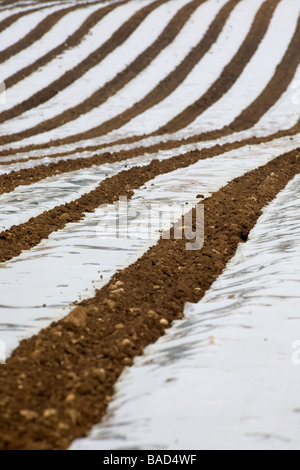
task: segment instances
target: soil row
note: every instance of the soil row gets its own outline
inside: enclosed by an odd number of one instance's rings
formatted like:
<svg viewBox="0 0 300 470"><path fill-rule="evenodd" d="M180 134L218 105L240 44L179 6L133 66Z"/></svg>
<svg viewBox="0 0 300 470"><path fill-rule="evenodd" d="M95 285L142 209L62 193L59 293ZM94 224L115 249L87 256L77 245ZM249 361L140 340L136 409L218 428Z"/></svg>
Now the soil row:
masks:
<svg viewBox="0 0 300 470"><path fill-rule="evenodd" d="M156 341L173 320L183 318L184 302L198 302L235 253L238 244L247 240L248 235L261 213L262 208L272 200L300 170L300 151L294 151L277 158L263 167L248 173L232 182L205 201L205 242L202 250L186 251L186 240L161 240L134 264L115 275L109 284L95 294L94 298L83 302L64 319L43 330L36 336L22 342L5 365L0 366L0 449L66 449L73 439L83 436L102 418L112 397L114 384L125 367L132 364L133 358L141 354L147 345Z"/></svg>
<svg viewBox="0 0 300 470"><path fill-rule="evenodd" d="M100 165L107 163L113 163L144 155L145 153L152 154L160 151L173 149L182 145L194 142L194 140L187 139L183 141L170 141L161 143L146 147L138 147L125 151L110 153L109 152L85 158L68 159L46 165L39 165L32 168L24 169L0 175L0 195L6 193L11 192L20 185L29 185L49 177L82 169ZM185 153L180 157L176 157L171 159L174 164L174 169L176 169L176 165L179 158L186 162L188 166L191 162L187 156L193 154L193 163L196 154L198 159L209 158L234 149L243 147L246 145L256 145L262 143L270 142L277 138L288 136L292 139L292 136L300 132L300 120L297 125L288 130L280 131L264 137L254 137L221 145L217 145L197 151ZM68 153L73 154L78 149ZM92 151L93 147L86 149ZM60 156L59 153L52 156ZM13 161L5 163L8 165Z"/></svg>
<svg viewBox="0 0 300 470"><path fill-rule="evenodd" d="M73 222L77 222L83 218L86 213L91 213L98 207L103 204L111 204L116 201L121 196L126 196L129 201L133 195L135 190L139 188L147 182L159 175L171 172L180 168L188 167L200 160L215 157L231 150L244 147L245 144L241 142L235 142L234 144L218 145L209 149L204 149L200 151L194 151L164 160L153 160L150 164L140 167L134 167L128 170L124 170L100 183L97 188L85 194L76 200L66 204L58 206L37 216L22 224L13 226L9 229L0 233L0 262L5 262L19 255L22 251L30 249L38 244L44 239L48 238L51 233L64 228L67 223Z"/></svg>

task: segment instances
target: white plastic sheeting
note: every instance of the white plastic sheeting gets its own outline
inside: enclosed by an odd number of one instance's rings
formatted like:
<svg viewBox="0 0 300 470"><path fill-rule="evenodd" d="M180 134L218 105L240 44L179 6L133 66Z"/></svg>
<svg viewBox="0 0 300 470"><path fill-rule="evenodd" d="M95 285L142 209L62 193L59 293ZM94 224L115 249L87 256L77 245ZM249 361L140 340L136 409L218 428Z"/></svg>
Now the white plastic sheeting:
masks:
<svg viewBox="0 0 300 470"><path fill-rule="evenodd" d="M70 449L284 449L300 449L299 433L300 429L300 335L300 228L298 223L300 215L300 179L299 174L264 211L246 243L240 245L236 254L225 270L198 304L186 304L184 320L175 323L157 343L148 347L141 358L136 359L134 366L124 372L117 385L116 396L102 425L96 426L89 437L74 442Z"/></svg>
<svg viewBox="0 0 300 470"><path fill-rule="evenodd" d="M21 121L17 118L10 120L1 129L2 133L12 133L25 128L29 128L37 124L42 120L49 119L64 111L72 106L78 105L90 96L124 69L140 54L155 41L178 10L186 4L186 0L173 0L167 2L154 10L130 36L127 40L114 50L102 61L87 72L70 86L45 103L22 115L22 118L26 119L26 127L24 127L25 121ZM166 74L173 70L175 64L195 45L199 34L203 34L202 25L207 26L216 13L219 4L214 0L207 9L210 13L207 18L205 10L200 6L197 13L192 17L197 25L197 33L195 27L179 35L184 45L175 52L168 54L168 61L164 53L161 61L155 67L147 68L147 81L144 73L140 74L137 79L132 80L130 85L124 87L124 92L118 92L115 98L110 98L107 103L95 109L71 122L66 124L55 130L44 133L34 139L36 143L61 136L65 130L69 133L79 132L90 127L90 122L97 123L106 120L111 112L116 115L119 109L127 108L130 102L140 94L144 95L153 88L154 84L159 82ZM135 5L136 10L147 5L148 1L143 5L139 2L132 2L131 7ZM134 89L133 94L128 91L128 86L132 91L132 85ZM24 144L32 138L22 140ZM138 80L140 86L134 86ZM121 98L125 92L125 98ZM192 23L191 19L188 24Z"/></svg>
<svg viewBox="0 0 300 470"><path fill-rule="evenodd" d="M18 186L14 191L0 195L0 231L7 230L13 225L23 223L36 216L59 205L73 201L96 188L106 177L111 177L124 169L128 170L135 166L144 166L155 160L163 160L174 157L195 149L195 145L188 145L184 149L180 148L172 150L149 154L110 164L108 163L47 178L27 186ZM238 161L244 162L244 155L254 154L258 150L258 155L254 158L254 162L261 161L261 152L270 158L274 158L284 152L288 152L300 146L300 133L291 140L288 136L262 145L249 147L250 152L243 149L243 157L240 156L241 149L236 150L224 156L199 162L196 167L200 164L201 168L209 167L219 161L231 162L232 156L238 155ZM231 174L230 167L225 172ZM190 168L192 175L194 166ZM180 174L184 171L186 175L186 170L180 170ZM160 177L165 179L165 174ZM173 184L172 178L169 183Z"/></svg>
<svg viewBox="0 0 300 470"><path fill-rule="evenodd" d="M274 133L281 129L288 129L295 125L300 118L300 66L299 66L292 81L287 89L270 110L268 110L255 126L248 130L239 132L220 138L187 145L183 145L174 150L175 154L179 149L181 153L193 150L199 150L210 147L217 144L221 145L230 142L238 141L255 136L259 137L266 136ZM42 151L44 158L35 160L34 158L41 156L41 150L31 151L25 153L21 153L8 157L0 157L0 174L27 168L31 168L34 166L57 162L66 159L82 158L91 156L91 151L75 152L71 155L56 157L51 159L51 154L69 151L73 148L75 144L49 148ZM146 147L163 141L179 139L195 134L184 130L173 134L146 138L131 144L127 144L115 145L97 150L97 154L101 154L107 152L116 152L142 146ZM22 158L26 159L30 156L32 160L9 165L1 166L1 162L6 162ZM95 139L76 143L75 146L82 147L99 143L99 139Z"/></svg>
<svg viewBox="0 0 300 470"><path fill-rule="evenodd" d="M158 127L169 120L170 116L174 116L200 96L219 76L223 68L236 52L247 34L257 10L261 4L261 0L243 0L236 8L230 16L221 34L210 50L194 68L188 76L171 95L147 112L147 119L140 118L134 119L134 133L140 134L146 132L151 123ZM63 137L90 129L92 121L94 127L114 117L128 108L141 99L153 88L153 69L148 67L150 75L147 80L143 80L139 77L131 82L116 94L108 99L103 105L81 116L74 121L47 133L43 133L36 137L35 142L39 143ZM25 145L33 139L29 138L21 142ZM216 5L209 3L209 7L215 6L212 11L216 14ZM127 126L124 131L128 137ZM162 66L165 71L164 65L159 65L158 71ZM155 109L159 110L155 115ZM200 26L205 22L201 21ZM176 55L174 59L176 64ZM159 74L161 80L161 73Z"/></svg>
<svg viewBox="0 0 300 470"><path fill-rule="evenodd" d="M262 57L262 51L267 52L269 42L280 38L281 46L284 44L282 37L285 37L287 48L288 44L288 39L292 34L293 28L285 28L286 21L280 22L280 14L283 3L287 8L283 12L282 16L284 19L285 11L292 9L299 8L293 0L287 6L284 2L279 4L265 38L242 75L237 81L232 90L241 89L246 98L247 103L250 104L249 97L253 97L253 83L258 84L262 89L267 83L267 79L274 70L282 52L281 48L272 49L272 54L268 54L268 64L273 64L270 71L268 67L258 69L260 80L253 80L253 73L251 72L254 63L261 63ZM216 143L241 139L254 135L260 136L284 128L288 128L296 123L300 116L299 107L295 88L300 78L298 69L294 79L286 91L278 101L261 119L257 125L249 131L245 131L228 136L222 139L218 139ZM55 147L43 150L44 155L58 152L62 152L72 150L77 147L102 144L125 136L121 129L111 133L107 136L78 142L74 144ZM124 148L134 147L138 145L150 145L154 143L162 141L179 139L201 132L202 128L194 128L189 127L173 134L143 139L139 143L119 147ZM238 100L232 100L229 104L228 112L234 110L234 114L243 110L241 98ZM26 143L32 143L31 138L25 140L7 145L2 147L3 149L9 147L18 148ZM147 71L152 69L156 63L161 62L159 57L164 57L164 51L163 51L144 72L147 76ZM17 156L33 156L40 155L40 151L35 151L24 154L21 153ZM212 11L213 3L210 2L201 6L198 11L205 8ZM182 88L182 94L178 102L185 103L186 88ZM188 37L189 33L184 27L182 31L178 36L174 43L180 38L182 34ZM280 34L274 34L274 25L280 25ZM227 102L227 95L233 92L229 91L219 103ZM164 112L173 112L173 107L166 107ZM210 144L205 142L197 144L199 148ZM217 117L224 119L224 109ZM292 17L293 26L298 14L294 14ZM175 63L176 54L172 54L172 60ZM140 118L143 122L142 115L138 118L134 118L133 122ZM217 110L218 102L212 107ZM192 30L193 26L192 21L189 22ZM223 127L221 120L218 127ZM167 51L173 46L171 45L165 50ZM247 75L250 83L246 83ZM138 76L132 83L138 81ZM145 122L142 127L145 130L144 124L149 125ZM75 132L72 126L71 132ZM248 76L246 71L250 71ZM12 123L12 119L7 125Z"/></svg>
<svg viewBox="0 0 300 470"><path fill-rule="evenodd" d="M231 123L240 113L242 109L246 109L250 104L256 100L272 77L276 68L283 58L296 29L300 10L299 0L287 0L279 4L270 23L268 30L256 52L245 68L237 81L223 97L194 121L191 125L186 128L186 131L192 133L209 131L220 128ZM285 27L289 23L289 28Z"/></svg>
<svg viewBox="0 0 300 470"><path fill-rule="evenodd" d="M14 15L27 10L28 9L32 9L33 5L29 5L27 8L23 6L24 7L19 7L16 5L15 7L11 8L7 8L7 6L2 7L0 10L0 20L1 22L9 17L13 16ZM43 7L45 5L44 3Z"/></svg>
<svg viewBox="0 0 300 470"><path fill-rule="evenodd" d="M18 186L14 191L0 195L0 231L9 229L12 225L26 222L31 217L35 217L47 210L51 210L57 206L63 204L76 200L83 195L93 190L103 181L108 177L112 177L125 169L127 170L135 166L141 166L149 164L152 160L168 158L171 156L169 152L161 156L153 154L138 157L110 164L108 163L55 176L47 178L27 186Z"/></svg>
<svg viewBox="0 0 300 470"><path fill-rule="evenodd" d="M221 74L222 70L230 61L241 45L249 30L257 10L261 5L261 1L242 1L232 13L221 34L210 50L196 66L184 81L169 97L120 128L119 132L125 134L147 134L155 131L172 119L195 101L200 98ZM272 76L278 63L281 59L294 32L297 23L297 19L300 8L297 0L285 0L280 3L274 14L273 18L261 44L237 81L223 97L185 129L186 132L197 133L220 128L229 123L260 94ZM185 95L185 101L180 99L181 94ZM286 21L289 21L290 28L286 28Z"/></svg>
<svg viewBox="0 0 300 470"><path fill-rule="evenodd" d="M42 89L63 75L67 71L72 69L81 62L88 57L88 55L97 49L109 39L119 27L135 13L141 2L133 1L116 8L95 25L83 39L77 47L66 50L44 67L40 69L12 87L7 92L7 102L5 107L0 109L8 109L27 99L33 94ZM28 117L26 113L23 113L22 118L26 119ZM5 129L3 123L0 130ZM15 122L12 118L11 123Z"/></svg>

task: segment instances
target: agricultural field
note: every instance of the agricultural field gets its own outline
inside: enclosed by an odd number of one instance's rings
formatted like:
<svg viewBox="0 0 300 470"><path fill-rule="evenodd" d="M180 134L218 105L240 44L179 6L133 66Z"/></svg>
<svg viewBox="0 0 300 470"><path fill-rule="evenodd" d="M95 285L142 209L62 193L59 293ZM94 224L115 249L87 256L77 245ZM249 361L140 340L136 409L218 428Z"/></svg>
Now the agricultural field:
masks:
<svg viewBox="0 0 300 470"><path fill-rule="evenodd" d="M300 450L300 404L300 0L97 0L20 1L1 0L0 5L0 450L239 449Z"/></svg>

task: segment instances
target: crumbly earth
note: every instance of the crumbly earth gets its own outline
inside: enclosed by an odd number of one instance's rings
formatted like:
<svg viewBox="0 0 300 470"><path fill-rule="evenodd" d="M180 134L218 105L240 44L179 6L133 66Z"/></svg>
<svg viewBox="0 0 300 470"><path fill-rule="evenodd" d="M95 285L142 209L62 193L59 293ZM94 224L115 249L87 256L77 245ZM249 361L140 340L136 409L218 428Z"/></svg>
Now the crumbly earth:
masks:
<svg viewBox="0 0 300 470"><path fill-rule="evenodd" d="M101 420L111 399L116 381L125 367L131 365L134 357L141 354L145 346L156 341L173 320L182 318L185 302L198 302L215 279L220 275L229 259L233 256L239 243L246 241L250 230L255 224L263 209L300 169L300 150L280 156L266 165L235 180L209 198L205 200L205 241L203 249L198 251L186 251L185 240L162 240L134 264L115 275L109 284L95 294L94 298L83 302L73 310L69 316L43 330L36 336L22 342L5 365L0 366L0 449L66 449L74 438L85 435L93 425Z"/></svg>

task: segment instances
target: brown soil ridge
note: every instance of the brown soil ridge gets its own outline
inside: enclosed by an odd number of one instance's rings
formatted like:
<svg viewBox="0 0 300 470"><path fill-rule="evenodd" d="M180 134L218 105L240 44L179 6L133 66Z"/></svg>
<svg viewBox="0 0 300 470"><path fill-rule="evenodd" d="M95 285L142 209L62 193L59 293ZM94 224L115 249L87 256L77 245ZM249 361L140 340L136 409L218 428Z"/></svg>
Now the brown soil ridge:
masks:
<svg viewBox="0 0 300 470"><path fill-rule="evenodd" d="M19 255L22 251L31 249L44 239L48 238L50 234L65 227L67 223L73 222L77 222L83 218L85 214L92 212L98 207L103 204L111 204L117 200L121 196L127 196L128 200L133 196L134 191L150 180L159 175L171 172L178 169L187 167L202 159L211 158L227 152L230 150L240 148L244 146L239 142L232 144L220 146L218 145L209 149L204 149L200 151L194 151L164 160L153 160L150 164L140 167L136 166L128 170L124 170L111 177L104 180L93 190L83 195L76 200L56 207L37 216L22 224L13 226L9 229L0 233L0 262L5 262Z"/></svg>
<svg viewBox="0 0 300 470"><path fill-rule="evenodd" d="M272 200L300 170L300 160L299 151L294 151L279 157L262 167L234 180L205 201L205 242L202 250L186 251L186 240L161 240L135 263L115 275L106 286L96 293L94 298L83 302L67 317L43 330L36 336L23 341L4 365L0 366L0 449L66 449L75 438L82 437L103 417L114 391L114 385L126 365L131 365L134 357L141 354L146 346L156 341L173 320L182 318L185 302L198 302L223 270L236 251L238 244L246 240L261 213L262 208Z"/></svg>
<svg viewBox="0 0 300 470"><path fill-rule="evenodd" d="M169 0L158 0L142 8L131 16L106 42L90 54L81 62L65 73L59 78L21 103L8 110L0 114L0 123L17 116L49 100L82 76L89 70L104 59L115 49L124 42L143 21L153 10ZM0 142L2 144L18 140L18 134L9 135L1 137Z"/></svg>
<svg viewBox="0 0 300 470"><path fill-rule="evenodd" d="M103 5L96 11L91 14L76 31L67 38L68 39L31 64L19 70L4 81L7 89L11 87L33 73L39 68L44 66L56 57L64 52L67 48L76 47L89 32L91 28L104 18L104 16L117 7L125 2L122 1L114 3L105 7ZM81 8L99 3L98 1L96 2L92 2L88 4L83 4L83 7L77 6Z"/></svg>
<svg viewBox="0 0 300 470"><path fill-rule="evenodd" d="M237 80L256 51L267 30L275 10L280 0L267 0L261 7L257 14L249 32L246 38L236 54L223 71L220 76L212 85L205 94L153 134L155 135L176 132L191 123L213 104L217 102L232 86ZM294 49L297 44L299 49L299 30L297 29L292 41ZM299 57L299 51L295 51L294 58ZM280 86L279 90L283 89Z"/></svg>
<svg viewBox="0 0 300 470"><path fill-rule="evenodd" d="M51 13L45 19L38 23L36 27L31 30L27 35L12 45L2 51L0 57L0 64L4 62L11 57L26 48L30 46L36 42L49 31L51 30L54 25L68 13L77 9L82 6L76 5L71 7Z"/></svg>
<svg viewBox="0 0 300 470"><path fill-rule="evenodd" d="M161 143L146 147L137 147L130 150L111 153L107 152L102 154L84 158L68 159L46 165L39 165L32 168L24 169L0 175L0 195L6 193L11 192L20 185L29 185L49 177L85 168L89 168L95 165L100 165L106 163L112 163L140 156L146 153L158 153L159 151L168 150L193 142L189 138L184 141L170 141ZM217 144L209 148L204 148L198 151L201 159L215 156L221 153L248 145L254 145L269 142L277 138L289 136L293 138L292 136L300 132L300 119L297 125L287 130L277 132L273 134L262 137L253 137L221 145ZM13 162L7 162L8 165ZM59 156L59 153L54 156Z"/></svg>
<svg viewBox="0 0 300 470"><path fill-rule="evenodd" d="M44 121L33 127L17 134L18 140L49 131L55 128L72 121L84 114L101 105L133 79L155 59L163 49L169 45L179 33L196 9L207 0L193 0L178 11L164 30L157 39L130 64L102 87L95 92L88 98L76 106L72 107L50 119ZM222 9L207 32L202 41L195 47L184 61L165 79L157 86L141 101L131 108L115 118L103 124L101 127L105 133L124 124L144 110L148 109L168 96L184 79L196 64L204 55L209 49L216 39L223 27L232 10L242 0L230 0Z"/></svg>

